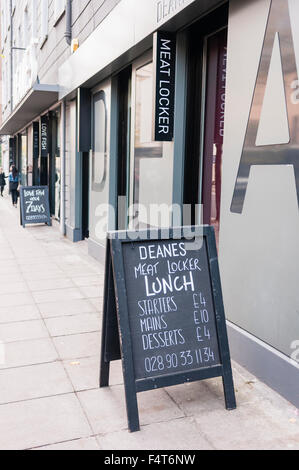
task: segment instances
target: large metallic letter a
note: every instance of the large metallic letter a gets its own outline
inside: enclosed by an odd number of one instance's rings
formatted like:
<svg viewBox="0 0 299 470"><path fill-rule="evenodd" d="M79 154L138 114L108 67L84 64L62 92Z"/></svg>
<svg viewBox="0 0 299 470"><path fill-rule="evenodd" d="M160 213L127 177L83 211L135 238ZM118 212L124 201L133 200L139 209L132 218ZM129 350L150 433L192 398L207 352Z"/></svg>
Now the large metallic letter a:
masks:
<svg viewBox="0 0 299 470"><path fill-rule="evenodd" d="M299 103L292 98L294 91L294 87L298 86L298 77L292 33L290 19L288 0L272 0L267 25L260 63L258 71L257 78L243 149L231 206L231 212L242 214L250 172L251 165L293 165L296 183L298 203L299 207ZM257 136L271 60L276 35L278 35L281 57L289 128L290 140L288 144L268 145L256 145Z"/></svg>

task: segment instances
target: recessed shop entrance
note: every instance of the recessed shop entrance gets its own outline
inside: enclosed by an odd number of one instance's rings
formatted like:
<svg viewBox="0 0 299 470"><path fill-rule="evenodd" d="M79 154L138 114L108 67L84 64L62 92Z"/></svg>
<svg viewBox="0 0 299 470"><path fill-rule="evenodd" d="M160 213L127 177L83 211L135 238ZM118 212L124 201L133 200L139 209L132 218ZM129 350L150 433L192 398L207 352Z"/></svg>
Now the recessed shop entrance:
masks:
<svg viewBox="0 0 299 470"><path fill-rule="evenodd" d="M215 229L218 242L220 222L222 170L222 161L224 125L227 46L227 27L228 9L226 5L192 26L189 32L188 96L186 165L185 169L184 204L192 204L192 224L199 220L196 205L201 204L201 217L204 224L213 225Z"/></svg>
<svg viewBox="0 0 299 470"><path fill-rule="evenodd" d="M96 258L102 259L105 253L106 239L106 234L109 224L109 205L110 157L110 124L111 82L108 80L92 90L91 103L91 131L91 150L89 160L83 163L84 181L83 191L86 195L87 184L90 188L89 197L89 224L88 228L90 253L95 255ZM85 220L85 230L87 230L87 220ZM85 196L85 204L88 203Z"/></svg>
<svg viewBox="0 0 299 470"><path fill-rule="evenodd" d="M61 183L61 168L60 145L60 109L59 109L52 112L50 116L50 136L51 140L50 144L49 165L49 183L50 205L51 214L56 218L54 219L60 220L60 205Z"/></svg>
<svg viewBox="0 0 299 470"><path fill-rule="evenodd" d="M89 164L89 155L87 152L83 152L82 155L82 239L89 239L89 171L90 173Z"/></svg>

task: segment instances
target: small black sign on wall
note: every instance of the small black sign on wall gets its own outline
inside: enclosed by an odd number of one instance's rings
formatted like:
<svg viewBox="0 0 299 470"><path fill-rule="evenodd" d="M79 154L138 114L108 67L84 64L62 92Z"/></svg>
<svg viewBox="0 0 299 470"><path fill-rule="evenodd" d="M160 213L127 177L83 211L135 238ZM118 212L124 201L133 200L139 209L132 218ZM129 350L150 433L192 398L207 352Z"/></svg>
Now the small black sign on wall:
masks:
<svg viewBox="0 0 299 470"><path fill-rule="evenodd" d="M47 115L41 117L41 129L40 136L41 142L40 140L41 150L41 156L42 158L46 158L48 157L49 149L49 120Z"/></svg>
<svg viewBox="0 0 299 470"><path fill-rule="evenodd" d="M176 54L176 35L166 32L158 31L154 36L154 69L156 78L155 81L155 96L154 105L155 109L154 128L154 132L153 141L172 141L174 134L174 117L175 95L175 76Z"/></svg>
<svg viewBox="0 0 299 470"><path fill-rule="evenodd" d="M107 249L102 338L102 349L100 387L109 386L110 361L122 359L129 428L131 432L140 430L137 400L137 393L163 387L222 376L227 410L235 409L236 405L221 287L214 231L211 227L200 227L202 235L190 242L183 228L172 230L169 239L163 239L161 231L155 239L151 239L148 232L138 233L111 233L108 238Z"/></svg>
<svg viewBox="0 0 299 470"><path fill-rule="evenodd" d="M40 127L38 122L34 122L33 125L33 157L34 159L38 159L39 157L39 134L40 130L39 127Z"/></svg>
<svg viewBox="0 0 299 470"><path fill-rule="evenodd" d="M51 221L49 203L49 191L47 186L36 186L26 187L22 186L20 189L20 203L21 224L25 228L26 225L33 224L46 224L51 226Z"/></svg>

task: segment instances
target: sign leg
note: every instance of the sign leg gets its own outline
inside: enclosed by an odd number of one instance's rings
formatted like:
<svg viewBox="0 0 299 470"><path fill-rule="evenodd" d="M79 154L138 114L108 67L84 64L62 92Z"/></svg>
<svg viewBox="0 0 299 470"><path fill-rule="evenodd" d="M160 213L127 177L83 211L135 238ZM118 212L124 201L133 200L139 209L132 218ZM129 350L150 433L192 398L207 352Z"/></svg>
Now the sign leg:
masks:
<svg viewBox="0 0 299 470"><path fill-rule="evenodd" d="M100 375L100 388L109 387L110 369L110 362L105 362L102 356L101 360Z"/></svg>
<svg viewBox="0 0 299 470"><path fill-rule="evenodd" d="M226 407L227 410L235 410L237 406L236 401L232 373L231 369L226 371L225 370L223 377L223 383L225 399Z"/></svg>
<svg viewBox="0 0 299 470"><path fill-rule="evenodd" d="M134 384L133 383L131 388L129 384L125 385L126 400L127 414L129 431L133 433L133 432L137 432L140 431L139 413L138 410L137 395L136 393ZM134 390L132 390L133 388L134 386Z"/></svg>

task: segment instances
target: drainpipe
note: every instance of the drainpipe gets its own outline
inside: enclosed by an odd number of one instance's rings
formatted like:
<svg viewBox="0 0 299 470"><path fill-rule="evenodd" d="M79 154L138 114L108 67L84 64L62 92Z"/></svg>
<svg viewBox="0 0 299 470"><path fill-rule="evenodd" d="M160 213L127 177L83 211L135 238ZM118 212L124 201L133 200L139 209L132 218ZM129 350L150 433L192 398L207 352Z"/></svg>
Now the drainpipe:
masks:
<svg viewBox="0 0 299 470"><path fill-rule="evenodd" d="M71 0L67 0L66 5L66 28L64 36L68 45L71 45L72 35L72 13Z"/></svg>
<svg viewBox="0 0 299 470"><path fill-rule="evenodd" d="M11 110L11 114L13 111L13 25L12 10L13 12L12 0L10 0L10 6L9 4L10 14L10 90Z"/></svg>
<svg viewBox="0 0 299 470"><path fill-rule="evenodd" d="M66 192L66 101L64 100L61 106L61 165L61 193L60 197L61 201L60 202L61 206L60 227L61 233L64 237L66 234L66 196L65 198Z"/></svg>

